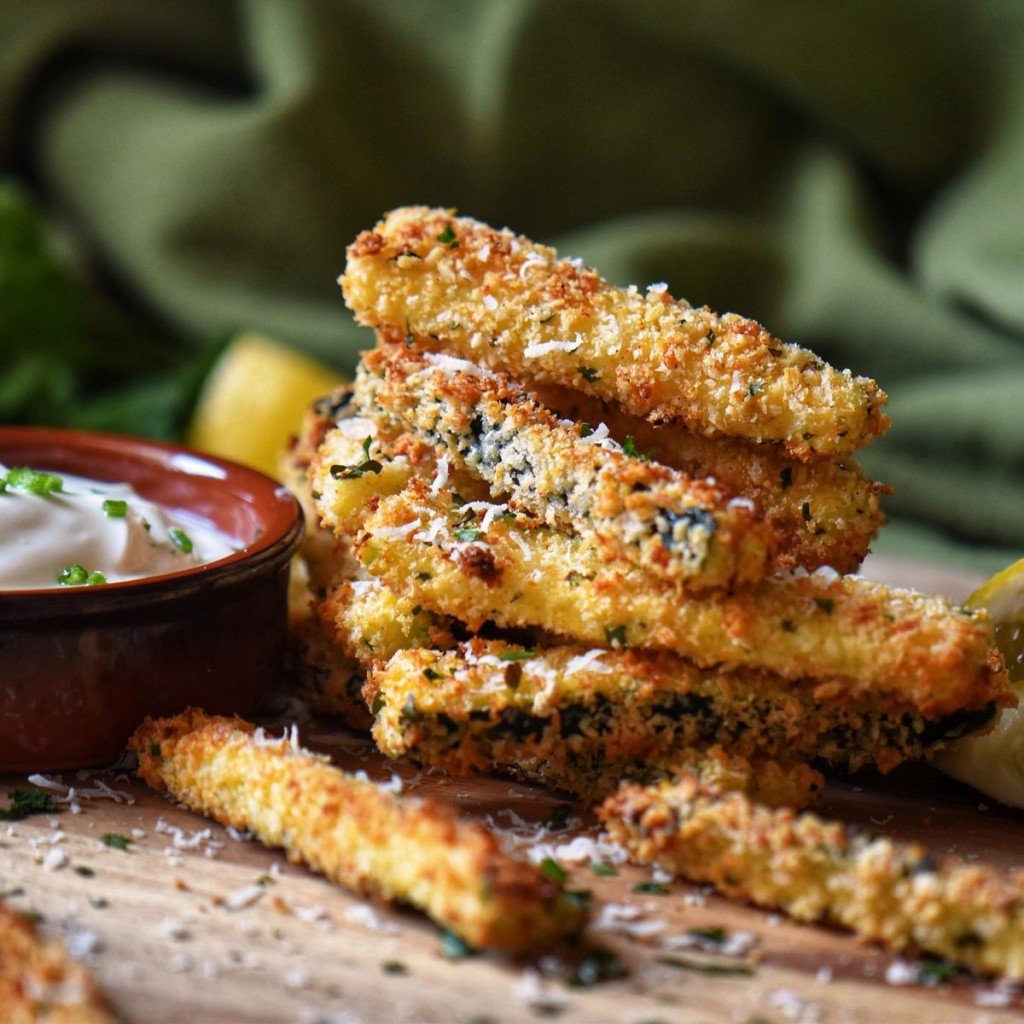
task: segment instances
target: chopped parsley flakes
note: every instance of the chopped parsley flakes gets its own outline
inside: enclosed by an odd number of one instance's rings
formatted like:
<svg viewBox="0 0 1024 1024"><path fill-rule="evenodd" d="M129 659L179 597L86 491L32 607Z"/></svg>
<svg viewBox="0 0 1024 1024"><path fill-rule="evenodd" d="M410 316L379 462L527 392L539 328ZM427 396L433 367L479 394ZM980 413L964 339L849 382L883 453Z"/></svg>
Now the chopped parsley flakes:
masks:
<svg viewBox="0 0 1024 1024"><path fill-rule="evenodd" d="M0 819L10 821L19 821L32 815L58 813L62 810L51 793L40 790L30 790L14 789L9 795L9 806L5 809L0 809Z"/></svg>

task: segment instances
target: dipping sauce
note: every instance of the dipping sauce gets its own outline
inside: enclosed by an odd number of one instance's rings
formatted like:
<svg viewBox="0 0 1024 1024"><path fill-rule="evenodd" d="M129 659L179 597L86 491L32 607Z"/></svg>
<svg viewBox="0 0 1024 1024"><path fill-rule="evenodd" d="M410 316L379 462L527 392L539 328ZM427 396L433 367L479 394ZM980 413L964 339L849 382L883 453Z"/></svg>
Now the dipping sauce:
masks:
<svg viewBox="0 0 1024 1024"><path fill-rule="evenodd" d="M0 590L75 587L135 580L190 568L228 556L242 547L236 540L199 519L168 510L141 497L130 485L104 482L21 467L10 469L0 465Z"/></svg>

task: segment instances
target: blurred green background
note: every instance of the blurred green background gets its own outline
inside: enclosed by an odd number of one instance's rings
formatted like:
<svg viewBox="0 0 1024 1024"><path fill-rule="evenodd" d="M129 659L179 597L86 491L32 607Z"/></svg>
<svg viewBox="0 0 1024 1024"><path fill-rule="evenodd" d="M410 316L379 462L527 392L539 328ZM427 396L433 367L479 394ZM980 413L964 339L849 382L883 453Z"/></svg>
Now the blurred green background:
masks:
<svg viewBox="0 0 1024 1024"><path fill-rule="evenodd" d="M886 505L895 521L875 549L929 554L991 568L1019 555L1024 543L1024 7L1015 0L867 0L838 5L805 0L654 3L641 0L280 0L245 3L174 0L0 0L0 421L74 424L161 436L181 435L205 376L227 338L252 328L346 368L371 338L353 325L335 284L347 242L388 208L405 203L441 204L555 244L621 282L667 281L675 295L757 317L777 333L880 381L890 394L894 427L862 460L897 490Z"/></svg>

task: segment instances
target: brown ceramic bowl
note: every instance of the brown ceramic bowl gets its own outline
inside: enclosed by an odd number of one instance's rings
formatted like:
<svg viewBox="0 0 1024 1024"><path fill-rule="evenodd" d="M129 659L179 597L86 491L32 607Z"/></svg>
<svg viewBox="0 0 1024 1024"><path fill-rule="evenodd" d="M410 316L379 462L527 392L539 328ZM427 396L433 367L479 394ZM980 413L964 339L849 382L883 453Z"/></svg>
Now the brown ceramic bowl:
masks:
<svg viewBox="0 0 1024 1024"><path fill-rule="evenodd" d="M109 763L123 751L125 740L146 715L172 714L193 703L213 712L247 714L255 709L279 676L284 654L289 563L302 534L302 515L293 496L273 480L253 470L175 446L128 437L44 428L0 428L0 462L130 484L144 497L173 510L188 510L239 540L242 550L215 562L146 579L91 587L0 591L0 771L52 770Z"/></svg>

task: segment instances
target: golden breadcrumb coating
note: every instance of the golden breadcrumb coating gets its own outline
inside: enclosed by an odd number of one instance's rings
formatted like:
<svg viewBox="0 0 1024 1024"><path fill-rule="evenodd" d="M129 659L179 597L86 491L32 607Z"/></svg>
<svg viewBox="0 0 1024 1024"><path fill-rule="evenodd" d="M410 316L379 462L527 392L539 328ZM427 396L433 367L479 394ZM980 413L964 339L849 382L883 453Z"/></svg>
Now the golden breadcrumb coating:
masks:
<svg viewBox="0 0 1024 1024"><path fill-rule="evenodd" d="M579 931L586 915L534 867L507 852L493 834L477 823L460 820L450 808L431 801L398 796L330 765L326 758L304 751L287 738L271 739L242 720L208 716L192 708L176 718L144 721L128 744L139 758L139 774L148 784L225 825L252 831L265 845L283 847L292 861L302 862L337 883L362 894L413 905L475 947L499 949L514 954L536 953Z"/></svg>
<svg viewBox="0 0 1024 1024"><path fill-rule="evenodd" d="M910 712L888 713L867 699L855 705L816 700L814 681L793 682L753 669L702 669L670 653L559 646L531 648L477 638L450 651L404 650L369 671L364 693L376 719L372 735L383 754L461 775L498 770L559 787L586 798L607 794L624 778L650 781L676 766L679 751L724 745L734 754L788 763L816 759L852 772L869 765L886 772L903 761L915 759L991 719L995 708L928 721Z"/></svg>
<svg viewBox="0 0 1024 1024"><path fill-rule="evenodd" d="M88 970L71 959L58 941L43 941L38 935L34 924L23 915L0 902L0 1020L5 1024L115 1024L115 1019Z"/></svg>
<svg viewBox="0 0 1024 1024"><path fill-rule="evenodd" d="M924 848L875 838L810 813L797 814L791 809L768 809L741 792L725 792L716 784L692 775L671 783L648 787L626 784L598 812L614 840L625 846L639 863L656 863L694 882L711 884L726 896L785 911L798 920L835 924L896 950L917 950L950 960L981 973L1024 980L1024 878L1008 878L982 866L935 860Z"/></svg>
<svg viewBox="0 0 1024 1024"><path fill-rule="evenodd" d="M383 500L366 519L354 551L367 570L414 602L462 621L473 631L489 620L501 627L536 627L594 646L622 646L672 650L701 664L765 669L789 679L815 679L815 698L835 703L872 698L879 706L914 707L926 718L1013 700L986 614L957 607L944 600L836 574L768 580L750 590L690 597L635 567L604 564L584 541L521 516L476 520L455 506L446 492L432 494L416 480L403 493Z"/></svg>
<svg viewBox="0 0 1024 1024"><path fill-rule="evenodd" d="M380 407L436 448L438 455L464 472L477 474L489 484L492 498L511 500L545 521L574 529L597 540L606 560L626 558L696 590L759 580L767 574L778 541L769 523L758 516L750 500L738 499L712 480L698 479L638 456L587 426L561 421L506 376L448 356L377 350L365 354L357 376L357 393L363 407Z"/></svg>
<svg viewBox="0 0 1024 1024"><path fill-rule="evenodd" d="M292 669L291 674L298 693L315 713L342 718L349 727L358 730L367 730L373 722L361 694L365 678L365 668L337 639L335 623L323 614L324 598L312 600L307 615L292 617L289 626Z"/></svg>
<svg viewBox="0 0 1024 1024"><path fill-rule="evenodd" d="M410 344L467 358L507 372L517 379L576 387L654 422L677 422L704 436L729 436L782 444L791 455L804 460L847 455L884 432L889 422L882 410L887 398L874 381L835 369L806 349L778 341L755 321L732 313L720 315L672 298L665 286L652 286L645 292L614 287L577 261L559 260L554 250L446 210L408 207L393 211L349 246L341 283L346 301L361 323L375 327L385 342Z"/></svg>
<svg viewBox="0 0 1024 1024"><path fill-rule="evenodd" d="M611 438L622 445L631 441L636 450L694 477L712 477L734 495L749 498L781 537L781 559L785 564L813 569L828 565L842 573L855 572L867 554L872 540L885 521L878 497L890 489L869 479L854 460L802 462L786 456L781 447L728 438L707 438L681 427L654 425L613 405L571 389L548 386L531 389L539 401L561 417L584 423L597 430L606 424Z"/></svg>

